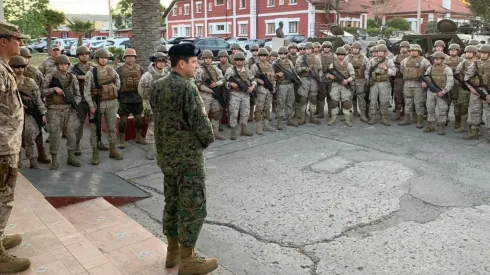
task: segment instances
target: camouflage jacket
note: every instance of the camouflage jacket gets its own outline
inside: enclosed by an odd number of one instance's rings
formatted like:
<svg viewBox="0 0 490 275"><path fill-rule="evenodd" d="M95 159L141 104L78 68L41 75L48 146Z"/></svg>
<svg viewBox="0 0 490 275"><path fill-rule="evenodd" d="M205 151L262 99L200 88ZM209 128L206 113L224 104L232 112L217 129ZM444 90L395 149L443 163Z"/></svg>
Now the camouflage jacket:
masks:
<svg viewBox="0 0 490 275"><path fill-rule="evenodd" d="M24 72L24 76L31 78L35 81L37 86L40 87L42 87L42 83L44 78L43 74L41 73L39 69L31 65L28 65L25 70Z"/></svg>
<svg viewBox="0 0 490 275"><path fill-rule="evenodd" d="M18 91L16 82L13 71L4 59L0 58L0 145L0 155L8 155L19 154L21 147L22 139L21 139L24 123L24 108Z"/></svg>
<svg viewBox="0 0 490 275"><path fill-rule="evenodd" d="M81 102L82 98L80 93L78 81L76 76L69 72L63 73L58 70L54 72L46 75L43 81L43 86L41 90L41 96L46 97L51 95L56 92L54 87L50 87L53 77L57 77L61 80L71 76L71 83L65 88L69 88L77 105ZM46 104L48 108L60 108L59 106Z"/></svg>
<svg viewBox="0 0 490 275"><path fill-rule="evenodd" d="M94 103L92 99L91 91L95 86L94 78L93 73L93 69L86 73L85 78L83 97L90 107L95 107ZM120 80L119 76L115 70L111 67L106 66L102 67L101 66L97 66L98 75L103 75L110 74L114 82L110 85L115 85L116 91L120 89ZM107 107L112 104L107 102L113 102L114 100L108 101L103 101L99 107L103 107L103 108ZM102 84L104 83L99 83Z"/></svg>
<svg viewBox="0 0 490 275"><path fill-rule="evenodd" d="M21 79L17 79L18 83L18 87L19 91L30 91L27 94L38 108L41 114L44 115L47 113L47 109L44 103L41 98L41 93L40 88L33 79L26 77L22 77Z"/></svg>
<svg viewBox="0 0 490 275"><path fill-rule="evenodd" d="M149 71L143 74L138 85L138 92L141 97L142 96L144 109L151 110L151 107L149 103L150 99L150 89L153 82L157 80L166 76L169 72L166 67L161 71L160 72L154 69L153 65L152 67L149 67Z"/></svg>
<svg viewBox="0 0 490 275"><path fill-rule="evenodd" d="M175 72L171 72L168 76L154 82L150 91L151 96L150 101L154 115L155 131L155 137L157 152L157 163L165 174L173 174L198 168L204 168L204 158L203 149L207 148L214 140L214 135L201 98L197 88L194 83Z"/></svg>
<svg viewBox="0 0 490 275"><path fill-rule="evenodd" d="M56 69L57 69L53 58L49 56L40 64L38 68L41 73L45 76L50 73L52 73L56 71Z"/></svg>

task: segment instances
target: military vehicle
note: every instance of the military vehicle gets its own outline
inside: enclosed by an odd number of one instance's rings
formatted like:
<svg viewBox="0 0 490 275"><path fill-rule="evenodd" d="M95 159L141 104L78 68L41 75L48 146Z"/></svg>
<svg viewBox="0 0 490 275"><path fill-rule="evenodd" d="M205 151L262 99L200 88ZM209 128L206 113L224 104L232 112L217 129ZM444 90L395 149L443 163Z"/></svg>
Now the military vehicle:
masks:
<svg viewBox="0 0 490 275"><path fill-rule="evenodd" d="M315 43L313 42L318 42L321 44L325 41L329 41L331 42L333 47L332 51L335 52L335 51L338 47L342 47L345 43L343 39L338 36L343 36L344 32L342 28L338 26L335 25L330 27L330 32L335 36L331 36L319 38L308 38L307 41L310 42Z"/></svg>
<svg viewBox="0 0 490 275"><path fill-rule="evenodd" d="M449 55L448 48L449 44L455 43L460 45L461 49L465 48L463 41L458 35L457 30L457 26L452 20L448 19L443 19L437 23L437 29L440 33L424 34L416 34L404 35L401 40L397 42L392 44L390 51L395 55L399 53L400 49L399 45L403 41L407 41L411 44L416 44L420 45L425 55L431 54L435 51L433 46L435 41L440 40L444 41L446 45L444 52Z"/></svg>

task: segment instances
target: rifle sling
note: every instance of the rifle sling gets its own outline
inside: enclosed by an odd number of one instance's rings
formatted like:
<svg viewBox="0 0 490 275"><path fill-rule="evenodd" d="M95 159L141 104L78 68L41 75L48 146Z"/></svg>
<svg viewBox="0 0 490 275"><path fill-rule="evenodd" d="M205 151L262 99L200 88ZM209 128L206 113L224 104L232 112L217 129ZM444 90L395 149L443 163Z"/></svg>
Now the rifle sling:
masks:
<svg viewBox="0 0 490 275"><path fill-rule="evenodd" d="M205 64L202 64L202 67L205 71L209 79L213 81L211 82L216 82L213 78L209 70Z"/></svg>

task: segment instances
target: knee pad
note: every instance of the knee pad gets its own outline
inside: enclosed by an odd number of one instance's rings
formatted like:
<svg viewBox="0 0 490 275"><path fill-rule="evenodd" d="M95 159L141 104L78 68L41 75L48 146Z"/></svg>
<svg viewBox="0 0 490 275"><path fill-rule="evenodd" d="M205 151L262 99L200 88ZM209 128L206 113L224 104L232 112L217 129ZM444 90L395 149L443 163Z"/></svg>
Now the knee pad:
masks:
<svg viewBox="0 0 490 275"><path fill-rule="evenodd" d="M347 101L343 101L342 103L342 107L345 109L347 109L347 110L352 108L353 106L352 101L348 100Z"/></svg>
<svg viewBox="0 0 490 275"><path fill-rule="evenodd" d="M223 113L221 109L220 111L214 112L212 115L212 119L217 120L215 121L220 121Z"/></svg>
<svg viewBox="0 0 490 275"><path fill-rule="evenodd" d="M301 95L300 102L301 107L302 106L307 104L307 98L302 96Z"/></svg>
<svg viewBox="0 0 490 275"><path fill-rule="evenodd" d="M316 95L314 96L310 96L309 99L311 103L311 104L316 105L318 101L317 100L317 96Z"/></svg>
<svg viewBox="0 0 490 275"><path fill-rule="evenodd" d="M339 103L338 101L333 100L329 102L328 101L328 106L330 109L334 109L338 107Z"/></svg>

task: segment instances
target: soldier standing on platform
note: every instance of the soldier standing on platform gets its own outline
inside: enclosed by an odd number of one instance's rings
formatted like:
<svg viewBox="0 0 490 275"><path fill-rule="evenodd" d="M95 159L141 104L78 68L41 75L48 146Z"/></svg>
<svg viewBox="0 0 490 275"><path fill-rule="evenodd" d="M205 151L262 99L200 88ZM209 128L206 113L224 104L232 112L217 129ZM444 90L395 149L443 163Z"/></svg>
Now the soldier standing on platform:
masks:
<svg viewBox="0 0 490 275"><path fill-rule="evenodd" d="M193 45L187 43L173 46L169 51L172 70L168 76L159 80L154 83L150 92L150 101L154 116L157 154L157 163L165 176L164 185L165 202L163 218L164 233L168 241L166 261L166 267L171 268L179 265L178 274L206 274L211 272L219 266L215 258L200 257L196 255L194 249L205 218L207 214L206 207L205 167L203 150L214 141L213 132L201 98L195 85L189 79L194 77L195 70L198 66L197 57L201 51Z"/></svg>

